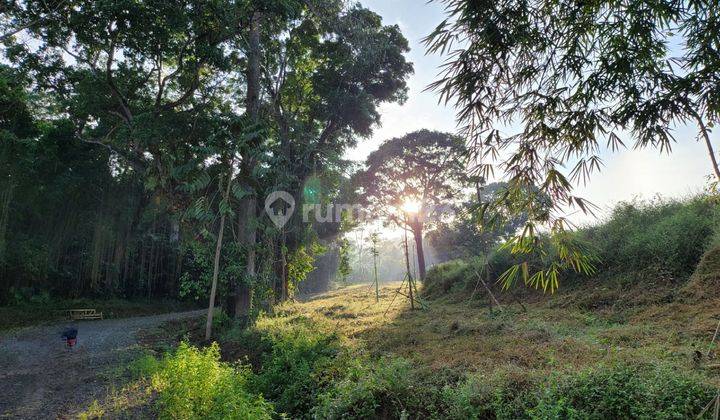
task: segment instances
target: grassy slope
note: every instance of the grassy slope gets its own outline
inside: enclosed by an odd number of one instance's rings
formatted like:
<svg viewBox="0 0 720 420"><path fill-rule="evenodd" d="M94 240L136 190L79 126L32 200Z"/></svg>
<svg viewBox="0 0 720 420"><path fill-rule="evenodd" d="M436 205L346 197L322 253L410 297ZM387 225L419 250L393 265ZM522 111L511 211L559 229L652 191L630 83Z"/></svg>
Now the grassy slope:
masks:
<svg viewBox="0 0 720 420"><path fill-rule="evenodd" d="M670 365L675 372L699 375L708 384L719 386L717 370L707 365L717 364L717 360L693 362L695 349L705 352L720 313L720 299L689 303L650 303L663 301L664 292L644 293L640 290L619 291L604 287L564 290L556 296L538 296L526 300L527 313L518 305L505 304L502 312L489 310L481 301L453 301L449 298L428 301L426 309L410 311L407 299L399 294L391 306L398 283L381 288L380 302L376 304L373 290L366 286L354 286L323 294L301 302L289 302L277 307L274 315L262 315L248 334L220 339L224 360L250 362L261 377L267 378L268 374L261 362L270 350L253 337L296 332L304 336L316 334L309 342L336 334L352 359L383 364L391 360L380 356L401 356L411 361L414 366L439 377L457 378L461 380L450 392L469 392L470 402L482 397L485 387L494 386L493 375L511 375L511 382L500 384L496 392L515 394L514 385L532 387L535 380L567 373L572 375L588 367L615 362L646 368L657 364ZM324 365L331 371L305 372L298 368L313 351L301 341L279 341L274 342L290 353L277 353L273 366L281 368L272 389L290 393L291 400L308 401L309 386L318 383L310 377L339 374L333 369L343 364ZM156 413L157 407L147 379L133 381L87 409L85 414L91 416L101 413L123 417ZM143 338L143 347L163 351L183 337L197 343L202 335L202 320L194 320L191 324L169 325ZM401 379L399 389L383 394L387 383L370 381L377 394L360 401L380 404L380 413L387 409L387 419L394 416L388 401L406 402L407 395L397 395L405 386ZM462 376L477 371L490 382L463 383ZM515 405L503 399L500 406L508 408L505 418L515 418ZM612 389L604 397L611 400L627 390ZM696 402L689 412L696 413L704 402ZM309 415L309 408L303 406L295 414ZM452 418L466 418L466 411L460 411ZM338 400L357 393L354 388ZM443 417L452 413L440 411L434 414ZM409 412L416 414L417 405L412 405ZM448 402L450 409L461 399ZM345 386L341 380L331 387ZM409 382L411 387L426 384ZM279 401L263 394L272 403ZM648 388L638 388L637 392L647 392ZM627 403L637 404L630 396ZM282 403L278 403L278 412L282 412Z"/></svg>
<svg viewBox="0 0 720 420"><path fill-rule="evenodd" d="M685 370L693 370L707 376L710 381L720 384L710 368L695 363L692 356L695 350L705 352L720 315L720 300L710 300L693 304L684 303L654 304L620 310L604 308L596 311L578 309L574 302L587 299L593 291L581 290L539 299L526 305L529 310L525 313L519 305L505 305L503 312L492 311L478 302L452 302L446 299L429 301L425 310L410 311L407 299L399 295L384 317L398 284L382 288L379 303L375 303L374 294L367 286L356 286L324 294L300 303L289 303L278 308L276 317L261 318L257 328L270 330L281 324L292 324L294 319L308 317L329 331L335 331L351 345L375 355L391 354L404 356L418 363L435 368L448 367L471 371L491 371L498 368L515 367L535 372L570 371L605 361L652 362L662 360Z"/></svg>

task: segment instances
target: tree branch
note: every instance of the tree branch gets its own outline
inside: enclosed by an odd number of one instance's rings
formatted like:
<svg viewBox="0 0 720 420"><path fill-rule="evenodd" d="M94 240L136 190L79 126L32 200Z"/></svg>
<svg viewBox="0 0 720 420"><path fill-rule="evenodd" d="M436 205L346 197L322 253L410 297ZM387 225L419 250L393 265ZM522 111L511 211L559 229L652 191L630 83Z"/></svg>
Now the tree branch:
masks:
<svg viewBox="0 0 720 420"><path fill-rule="evenodd" d="M65 2L61 0L55 8L51 10L44 16L39 17L19 26L18 28L12 29L8 32L0 35L0 43L1 43L18 33L35 25L44 21L53 15L56 11L60 9Z"/></svg>
<svg viewBox="0 0 720 420"><path fill-rule="evenodd" d="M711 140L709 136L709 130L700 116L695 110L689 109L690 113L695 119L700 129L700 133L704 139L716 178L720 183L720 168L718 165L718 163Z"/></svg>
<svg viewBox="0 0 720 420"><path fill-rule="evenodd" d="M110 151L110 152L122 157L132 168L139 172L146 170L146 164L141 160L121 152L108 143L107 140L115 131L119 126L115 126L100 140L83 136L82 132L83 124L76 131L76 135L82 142L90 144L100 145Z"/></svg>
<svg viewBox="0 0 720 420"><path fill-rule="evenodd" d="M124 96L123 96L114 82L112 71L112 65L114 60L115 48L115 38L113 37L108 50L108 57L106 65L106 80L114 96L117 100L124 118L128 124L132 123L133 117L128 105L128 103Z"/></svg>

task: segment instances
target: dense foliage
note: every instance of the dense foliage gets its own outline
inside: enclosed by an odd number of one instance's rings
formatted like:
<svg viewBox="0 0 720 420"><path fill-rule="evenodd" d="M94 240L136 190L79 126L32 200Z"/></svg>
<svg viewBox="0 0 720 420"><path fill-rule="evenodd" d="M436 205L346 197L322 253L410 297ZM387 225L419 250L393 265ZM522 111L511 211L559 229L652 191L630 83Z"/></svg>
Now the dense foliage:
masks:
<svg viewBox="0 0 720 420"><path fill-rule="evenodd" d="M537 405L528 412L535 418L627 418L649 418L666 419L695 417L703 402L711 399L712 391L691 378L679 375L668 367L659 366L651 367L639 367L619 366L613 369L597 369L581 372L577 375L556 379L541 395Z"/></svg>
<svg viewBox="0 0 720 420"><path fill-rule="evenodd" d="M65 296L96 295L108 293L118 296L143 296L174 295L177 287L178 264L177 245L173 243L171 221L164 209L166 203L159 199L153 201L143 186L142 178L131 172L116 172L113 167L111 154L105 149L82 142L75 136L72 124L66 120L37 121L32 115L25 91L27 83L18 71L2 66L0 74L0 83L7 88L0 93L6 102L3 106L2 139L0 146L0 170L2 174L2 208L0 226L0 298L7 298L11 288L20 293L32 295L44 291Z"/></svg>
<svg viewBox="0 0 720 420"><path fill-rule="evenodd" d="M256 420L273 418L274 411L271 404L258 395L251 394L248 390L248 381L253 377L249 367L240 365L232 366L220 362L219 348L216 344L205 349L198 349L181 342L179 347L160 360L148 357L135 362L133 367L140 374L149 378L152 390L158 393L156 404L159 417L164 419L193 418L220 419L251 419Z"/></svg>
<svg viewBox="0 0 720 420"><path fill-rule="evenodd" d="M324 249L317 244L336 240L340 225L316 226L295 216L285 228L276 227L264 214L262 199L272 191L286 190L301 204L327 201L339 193L349 163L341 159L345 149L371 133L379 121L378 107L385 102L403 102L407 92L406 79L413 69L404 57L409 45L397 26L386 26L372 10L334 0L229 1L137 2L5 2L1 22L3 65L0 72L0 177L0 300L7 300L11 287L30 294L145 296L178 296L205 300L213 279L217 280L218 301L243 320L263 306L288 298ZM314 185L312 198L304 194L306 184Z"/></svg>
<svg viewBox="0 0 720 420"><path fill-rule="evenodd" d="M453 205L453 217L440 221L436 229L428 233L428 241L433 247L441 260L445 261L455 258L464 258L469 256L486 254L498 245L514 235L523 224L526 218L522 213L518 214L511 211L503 211L499 208L483 209L490 203L495 201L505 193L506 183L492 183L484 186L479 185L476 192L461 202Z"/></svg>
<svg viewBox="0 0 720 420"><path fill-rule="evenodd" d="M581 232L582 237L597 247L601 270L609 275L616 273L640 273L645 272L648 277L668 276L672 278L687 279L694 271L703 254L712 243L718 232L718 214L715 204L703 197L685 201L676 201L660 200L648 202L622 203L616 207L607 222Z"/></svg>

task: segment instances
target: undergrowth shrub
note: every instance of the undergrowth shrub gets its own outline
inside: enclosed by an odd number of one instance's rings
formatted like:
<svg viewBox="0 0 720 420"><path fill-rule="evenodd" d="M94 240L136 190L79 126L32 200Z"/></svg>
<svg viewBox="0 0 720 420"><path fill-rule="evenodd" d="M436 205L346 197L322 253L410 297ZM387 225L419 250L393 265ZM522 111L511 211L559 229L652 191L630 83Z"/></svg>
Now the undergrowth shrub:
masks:
<svg viewBox="0 0 720 420"><path fill-rule="evenodd" d="M157 407L160 418L175 419L271 419L274 412L272 406L260 396L250 393L248 383L252 376L249 366L231 365L220 362L219 346L215 344L205 349L198 349L182 342L177 349L160 360L149 358L142 359L135 365L139 372L149 377L152 389L157 392Z"/></svg>
<svg viewBox="0 0 720 420"><path fill-rule="evenodd" d="M239 386L243 401L263 401L255 395L262 395L274 404L276 411L290 418L343 419L389 418L495 419L550 418L686 418L698 414L715 392L698 378L664 366L601 365L589 370L557 374L549 378L541 372L513 366L499 367L491 372L462 373L456 369L440 370L417 365L401 357L371 357L360 350L345 347L339 338L305 316L262 319L252 333L231 336L251 347L260 347L263 353L255 375L246 370L240 370L243 380ZM179 400L162 397L162 406L188 410L180 404L185 400L206 402L195 404L197 413L205 412L215 398L225 399L223 392L206 392L202 386L188 381L187 387L176 385L171 394ZM181 374L178 368L167 371L181 378L183 374L194 375L187 369ZM156 368L151 361L147 369L162 370L164 365ZM196 395L218 395L210 399ZM181 411L168 411L168 417ZM216 360L217 353L206 361Z"/></svg>
<svg viewBox="0 0 720 420"><path fill-rule="evenodd" d="M501 369L491 374L479 373L468 374L465 379L454 386L446 386L442 392L445 405L444 418L461 420L494 418L501 419L515 419L525 417L527 411L537 403L535 392L539 386L539 380L528 372L520 369Z"/></svg>
<svg viewBox="0 0 720 420"><path fill-rule="evenodd" d="M429 269L423 284L422 294L428 297L435 298L447 295L457 295L462 298L466 298L474 289L484 287L478 284L478 275L482 276L488 286L500 292L502 287L497 281L503 273L514 265L527 260L531 270L540 270L543 266L539 259L528 256L513 255L509 250L498 247L486 257L479 256L462 260L455 260L435 265ZM478 297L485 296L483 290L479 290Z"/></svg>
<svg viewBox="0 0 720 420"><path fill-rule="evenodd" d="M468 267L468 262L461 260L453 260L445 263L435 265L428 270L423 285L423 294L427 296L437 296L450 293L452 289L460 288L464 288L466 284L466 279L469 274Z"/></svg>
<svg viewBox="0 0 720 420"><path fill-rule="evenodd" d="M609 276L621 274L632 274L637 279L656 278L658 274L665 274L674 278L685 279L690 276L713 238L718 226L717 212L714 205L704 198L697 198L687 201L665 200L656 200L649 202L621 202L613 211L608 221L597 226L578 233L595 246L600 262L599 268L602 274Z"/></svg>
<svg viewBox="0 0 720 420"><path fill-rule="evenodd" d="M574 375L564 376L554 379L540 396L537 406L527 412L531 417L540 419L553 418L573 418L596 419L621 418L656 419L673 419L694 418L717 392L701 383L699 379L679 372L668 367L624 366L614 366L587 370Z"/></svg>
<svg viewBox="0 0 720 420"><path fill-rule="evenodd" d="M260 419L274 417L273 406L256 393L262 388L269 393L265 397L277 403L283 413L291 418L348 419L381 418L507 419L531 418L538 419L564 418L603 419L607 418L676 419L696 416L716 391L696 377L665 366L603 365L576 373L564 373L545 379L538 373L515 367L500 368L489 374L478 372L463 376L454 371L444 376L442 371L416 366L408 360L398 357L371 358L356 353L354 359L333 357L331 349L338 349L320 339L321 333L311 340L302 339L289 328L277 335L263 337L273 340L272 350L265 360L260 373L255 377L247 366L220 364L217 344L202 351L184 344L161 360L148 357L136 362L136 368L151 378L152 387L157 393L157 406L161 418L229 418Z"/></svg>
<svg viewBox="0 0 720 420"><path fill-rule="evenodd" d="M318 404L313 411L315 418L329 419L404 418L446 418L442 390L456 381L434 371L417 368L408 360L398 357L386 357L378 359L361 359L349 366L344 377L339 379L318 398Z"/></svg>
<svg viewBox="0 0 720 420"><path fill-rule="evenodd" d="M712 245L720 242L720 216L713 203L702 196L684 201L658 199L648 202L637 201L620 203L604 223L572 233L575 241L588 247L591 254L597 258L594 280L613 281L620 283L663 282L676 284L689 278L704 254ZM438 264L429 269L422 292L429 297L439 297L447 295L467 296L477 285L477 273L483 273L488 268L487 277L492 287L500 289L495 281L509 268L525 259L530 263L530 273L544 266L536 257L514 255L508 250L497 246L486 258L482 256ZM563 285L580 284L588 280L586 276L567 271L562 276ZM554 252L550 246L548 252Z"/></svg>
<svg viewBox="0 0 720 420"><path fill-rule="evenodd" d="M339 357L342 348L337 335L321 332L306 318L296 318L291 325L274 324L272 328L262 330L260 346L266 350L261 359L261 368L254 380L252 388L274 402L278 412L285 413L295 418L307 416L316 403L317 397L332 381L338 372L342 371L343 358Z"/></svg>

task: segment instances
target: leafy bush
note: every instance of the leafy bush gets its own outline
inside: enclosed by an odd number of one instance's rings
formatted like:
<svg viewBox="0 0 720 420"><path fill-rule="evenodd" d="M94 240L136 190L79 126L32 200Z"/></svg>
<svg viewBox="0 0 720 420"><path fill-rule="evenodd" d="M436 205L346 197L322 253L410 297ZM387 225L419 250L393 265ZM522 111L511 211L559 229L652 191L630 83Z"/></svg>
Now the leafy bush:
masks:
<svg viewBox="0 0 720 420"><path fill-rule="evenodd" d="M696 415L716 392L700 379L665 366L604 365L577 373L565 373L547 379L519 367L499 368L489 375L479 371L461 378L457 371L420 368L400 357L370 358L363 354L344 351L337 337L323 332L307 318L296 317L283 324L273 321L272 327L242 337L251 338L249 346L259 345L264 351L258 374L254 375L247 366L231 366L220 362L217 344L202 351L182 343L177 351L160 360L150 357L138 360L132 368L150 377L153 389L158 393L157 407L161 418L269 418L274 415L273 406L260 395L275 403L278 411L292 418L348 419L379 418L513 419L520 418L655 418L662 419L685 418Z"/></svg>
<svg viewBox="0 0 720 420"><path fill-rule="evenodd" d="M212 330L216 332L220 332L228 330L232 325L232 318L221 308L214 308L213 314L212 325ZM206 315L204 321L207 322L207 317Z"/></svg>
<svg viewBox="0 0 720 420"><path fill-rule="evenodd" d="M160 417L171 419L203 419L207 418L218 419L230 418L245 419L272 419L273 412L272 405L259 396L253 394L248 391L248 382L253 375L248 366L237 365L233 366L220 362L219 347L215 344L203 350L192 347L185 343L181 343L177 350L157 363L151 362L146 358L136 366L148 370L144 373L150 376L152 387L158 394L157 405Z"/></svg>
<svg viewBox="0 0 720 420"><path fill-rule="evenodd" d="M327 419L352 418L409 418L428 418L441 416L443 377L422 376L422 371L414 368L408 360L398 357L375 360L361 359L349 366L345 376L337 381L324 393L318 399L318 404L314 409L315 418Z"/></svg>
<svg viewBox="0 0 720 420"><path fill-rule="evenodd" d="M31 288L20 288L10 287L8 293L10 297L10 305L19 306L32 304L39 305L48 305L51 301L50 293L44 290L38 291Z"/></svg>
<svg viewBox="0 0 720 420"><path fill-rule="evenodd" d="M303 245L288 256L287 270L288 282L288 292L291 296L294 295L298 285L307 278L308 274L315 269L314 263L317 256L326 252L327 248L321 245L317 242L314 242L309 245Z"/></svg>
<svg viewBox="0 0 720 420"><path fill-rule="evenodd" d="M437 296L448 293L453 289L457 287L465 287L467 277L470 273L468 271L468 262L461 260L454 260L440 264L437 264L428 270L423 286L423 293L427 296Z"/></svg>
<svg viewBox="0 0 720 420"><path fill-rule="evenodd" d="M674 281L685 280L690 277L704 253L720 236L718 213L713 204L701 196L692 200L680 201L657 200L645 203L641 202L620 203L605 223L573 233L573 239L581 244L587 244L598 259L596 278L607 280L652 281L656 282L662 279ZM434 266L428 272L423 291L429 298L462 293L465 297L475 286L478 273L483 273L487 263L488 277L493 284L506 270L521 261L507 249L497 248L487 256L487 260L482 256L472 259L452 261ZM580 283L588 278L567 271L563 276L564 284ZM530 272L542 266L539 260L530 258Z"/></svg>
<svg viewBox="0 0 720 420"><path fill-rule="evenodd" d="M443 417L450 419L482 419L486 418L513 419L525 417L527 411L536 404L537 400L534 393L540 383L525 371L517 369L504 369L490 375L479 373L470 374L465 379L454 386L446 386L443 390L443 399L445 406Z"/></svg>
<svg viewBox="0 0 720 420"><path fill-rule="evenodd" d="M619 418L671 419L694 418L713 396L715 391L704 385L696 378L681 374L668 367L617 366L584 371L578 374L562 377L552 382L540 396L537 406L528 412L532 418L581 418L596 419Z"/></svg>
<svg viewBox="0 0 720 420"><path fill-rule="evenodd" d="M307 415L315 404L317 397L331 381L339 363L336 359L340 352L341 348L337 335L321 333L311 325L306 325L303 319L299 319L289 328L276 327L271 334L262 334L260 347L268 349L261 359L261 369L254 382L255 390L274 402L278 411L297 417Z"/></svg>
<svg viewBox="0 0 720 420"><path fill-rule="evenodd" d="M423 285L423 294L429 297L439 297L445 295L461 294L465 298L477 287L478 275L482 275L489 286L499 290L501 286L496 282L504 272L514 265L520 263L522 258L512 254L509 250L502 248L496 248L487 257L481 256L464 260L455 260L433 266L428 272ZM540 262L530 258L531 269L541 268ZM479 293L478 297L485 296L485 293Z"/></svg>
<svg viewBox="0 0 720 420"><path fill-rule="evenodd" d="M595 245L601 262L600 271L607 275L630 274L638 278L648 277L655 278L657 274L664 274L677 278L689 277L710 243L718 225L717 213L713 204L702 198L697 198L687 201L673 201L657 200L645 203L641 202L620 203L613 211L607 223L580 232L581 236Z"/></svg>

